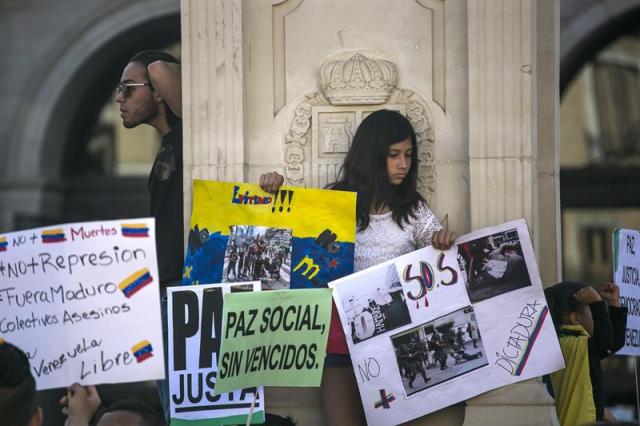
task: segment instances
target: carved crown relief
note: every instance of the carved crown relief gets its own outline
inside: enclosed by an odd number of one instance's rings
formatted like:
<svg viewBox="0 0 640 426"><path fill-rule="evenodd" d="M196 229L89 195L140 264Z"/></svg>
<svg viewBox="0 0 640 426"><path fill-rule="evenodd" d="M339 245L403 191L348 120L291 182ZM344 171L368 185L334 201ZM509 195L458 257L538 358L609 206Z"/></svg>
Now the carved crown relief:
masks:
<svg viewBox="0 0 640 426"><path fill-rule="evenodd" d="M415 92L397 87L398 74L396 65L389 60L369 57L359 52L346 57L326 61L319 69L319 84L321 91L305 95L304 100L298 104L289 130L285 137L285 177L288 184L303 186L323 187L337 179L344 159L359 124L368 114L379 109L397 110L406 116L415 129L418 143L418 155L419 191L429 200L435 189L434 137L430 112L425 101Z"/></svg>
<svg viewBox="0 0 640 426"><path fill-rule="evenodd" d="M386 103L397 84L397 73L395 65L391 62L384 60L377 60L369 59L361 53L357 53L347 60L326 61L320 68L320 86L323 93L332 105L362 105L381 104Z"/></svg>

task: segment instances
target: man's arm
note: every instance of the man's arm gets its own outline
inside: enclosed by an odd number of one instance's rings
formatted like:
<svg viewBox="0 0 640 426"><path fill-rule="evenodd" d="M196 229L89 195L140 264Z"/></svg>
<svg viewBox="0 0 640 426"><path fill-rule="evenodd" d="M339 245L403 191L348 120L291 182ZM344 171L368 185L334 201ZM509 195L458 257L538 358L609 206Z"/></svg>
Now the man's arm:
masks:
<svg viewBox="0 0 640 426"><path fill-rule="evenodd" d="M179 64L160 61L156 61L148 65L148 75L155 90L160 95L170 108L178 117L182 117L181 81L181 67Z"/></svg>
<svg viewBox="0 0 640 426"><path fill-rule="evenodd" d="M613 333L610 320L606 308L605 302L601 300L589 304L593 319L593 335L588 339L589 349L589 353L594 355L601 359L611 355L613 343Z"/></svg>
<svg viewBox="0 0 640 426"><path fill-rule="evenodd" d="M588 340L588 349L590 356L596 356L599 358L603 358L611 354L610 349L613 343L613 337L610 320L607 314L605 303L600 295L593 287L587 286L578 291L574 296L577 302L582 305L588 305L592 318L592 334Z"/></svg>

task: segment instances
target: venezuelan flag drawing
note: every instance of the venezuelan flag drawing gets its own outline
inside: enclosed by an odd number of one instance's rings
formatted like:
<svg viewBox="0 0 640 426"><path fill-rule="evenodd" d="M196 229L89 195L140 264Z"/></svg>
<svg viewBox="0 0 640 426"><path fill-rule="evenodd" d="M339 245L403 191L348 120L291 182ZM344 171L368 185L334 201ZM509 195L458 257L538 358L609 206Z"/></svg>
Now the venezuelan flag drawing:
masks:
<svg viewBox="0 0 640 426"><path fill-rule="evenodd" d="M533 346L539 335L540 331L549 311L548 307L545 305L541 312L539 317L530 334L529 340L527 346L520 359L513 375L520 376L527 362Z"/></svg>
<svg viewBox="0 0 640 426"><path fill-rule="evenodd" d="M0 252L2 252L7 251L8 243L6 239L6 237L0 237Z"/></svg>
<svg viewBox="0 0 640 426"><path fill-rule="evenodd" d="M149 358L153 356L153 349L151 343L147 340L142 340L131 348L131 350L136 359L138 363L140 363Z"/></svg>
<svg viewBox="0 0 640 426"><path fill-rule="evenodd" d="M57 243L66 241L66 237L63 229L58 228L58 229L45 230L41 232L42 243Z"/></svg>
<svg viewBox="0 0 640 426"><path fill-rule="evenodd" d="M152 282L153 280L148 269L144 268L134 273L121 282L118 286L127 298L129 298L139 291L144 287Z"/></svg>
<svg viewBox="0 0 640 426"><path fill-rule="evenodd" d="M121 227L122 236L125 237L141 238L145 238L149 236L148 232L149 230L146 224L142 223L131 223L127 224L122 224Z"/></svg>

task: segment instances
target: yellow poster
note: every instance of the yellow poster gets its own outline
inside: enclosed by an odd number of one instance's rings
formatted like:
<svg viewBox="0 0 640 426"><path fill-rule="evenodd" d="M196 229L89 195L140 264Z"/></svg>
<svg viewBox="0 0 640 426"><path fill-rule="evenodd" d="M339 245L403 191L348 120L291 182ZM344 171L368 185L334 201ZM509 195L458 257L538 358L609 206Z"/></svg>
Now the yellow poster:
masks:
<svg viewBox="0 0 640 426"><path fill-rule="evenodd" d="M356 194L351 192L290 187L283 187L275 194L264 192L256 184L219 182L193 180L193 206L183 278L183 284L197 284L261 280L263 289L309 288L325 287L328 282L349 274L353 271L354 248L356 225L355 210Z"/></svg>

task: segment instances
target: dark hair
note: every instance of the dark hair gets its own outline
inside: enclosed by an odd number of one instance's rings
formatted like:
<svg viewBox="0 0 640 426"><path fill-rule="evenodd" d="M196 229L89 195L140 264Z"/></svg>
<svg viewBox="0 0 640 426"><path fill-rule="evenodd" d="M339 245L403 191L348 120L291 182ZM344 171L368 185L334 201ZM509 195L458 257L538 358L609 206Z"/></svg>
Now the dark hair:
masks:
<svg viewBox="0 0 640 426"><path fill-rule="evenodd" d="M372 208L377 209L383 206L388 206L396 223L403 229L403 222L408 222L409 217L415 218L415 212L420 202L424 202L423 198L417 191L418 172L417 141L415 132L410 122L400 112L383 109L373 112L362 121L357 130L340 172L340 179L329 186L330 188L357 192L356 216L359 230L365 230L369 224L369 213ZM400 185L390 185L387 169L387 156L390 145L406 140L410 138L412 146L411 165L407 175Z"/></svg>
<svg viewBox="0 0 640 426"><path fill-rule="evenodd" d="M14 425L26 425L37 409L36 400L36 390L35 381L31 372L28 358L24 352L15 346L0 339L0 418L3 424Z"/></svg>
<svg viewBox="0 0 640 426"><path fill-rule="evenodd" d="M140 417L144 426L159 426L166 425L164 418L150 406L144 402L132 399L125 399L111 404L100 412L99 417L96 421L96 425L105 414L113 412L122 411L130 412Z"/></svg>
<svg viewBox="0 0 640 426"><path fill-rule="evenodd" d="M148 75L147 67L152 63L158 61L162 61L170 63L180 64L179 60L170 54L162 51L152 50L145 50L137 53L130 59L128 63L137 63L144 66L147 80L151 83L151 81ZM180 118L175 115L165 102L165 115L169 127L173 129L180 119Z"/></svg>
<svg viewBox="0 0 640 426"><path fill-rule="evenodd" d="M574 312L579 312L581 308L581 304L577 301L575 296L578 291L588 286L584 284L575 282L565 281L554 285L545 289L544 292L556 331L564 324L564 315Z"/></svg>

